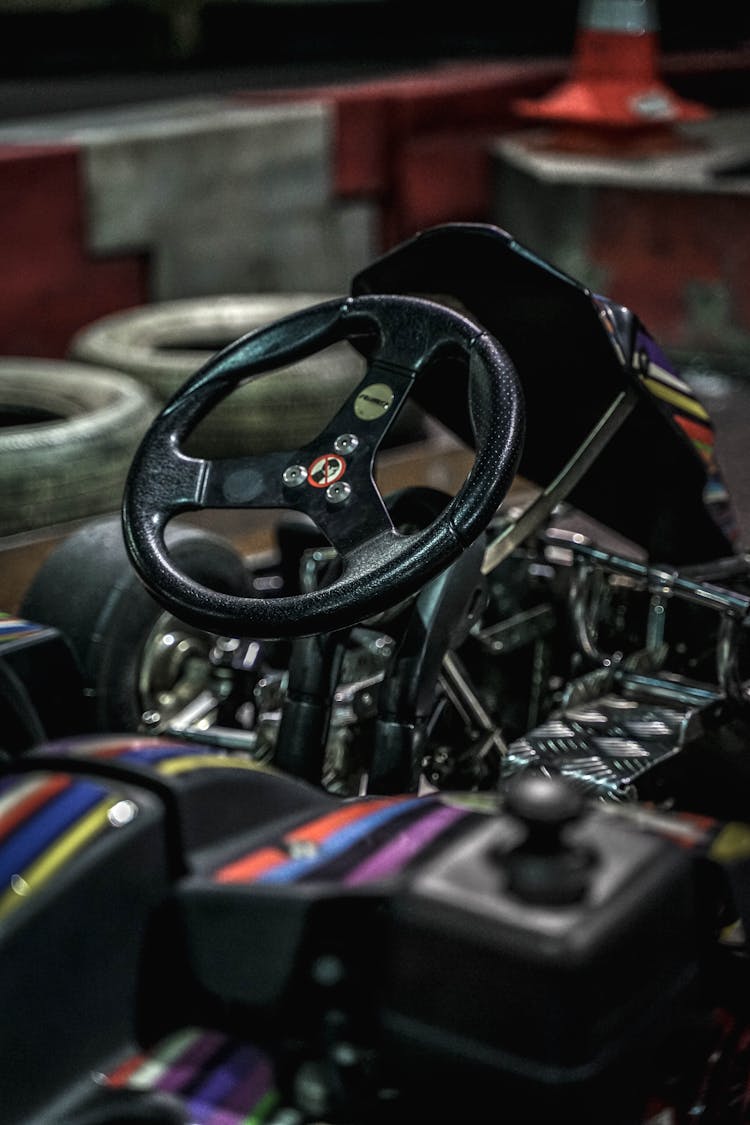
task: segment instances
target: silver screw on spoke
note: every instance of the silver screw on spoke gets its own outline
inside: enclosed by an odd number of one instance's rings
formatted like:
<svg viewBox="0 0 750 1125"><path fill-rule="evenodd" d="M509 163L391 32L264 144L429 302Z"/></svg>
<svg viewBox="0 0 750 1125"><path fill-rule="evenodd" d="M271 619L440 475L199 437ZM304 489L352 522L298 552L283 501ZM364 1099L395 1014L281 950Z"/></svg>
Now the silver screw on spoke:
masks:
<svg viewBox="0 0 750 1125"><path fill-rule="evenodd" d="M329 486L326 492L326 496L329 502L336 504L342 503L348 500L351 494L351 487L346 481L339 481Z"/></svg>
<svg viewBox="0 0 750 1125"><path fill-rule="evenodd" d="M351 453L359 446L359 438L354 434L342 434L337 437L334 443L334 450L338 453L342 454Z"/></svg>
<svg viewBox="0 0 750 1125"><path fill-rule="evenodd" d="M304 483L307 477L307 471L302 465L290 465L284 470L282 479L285 485L292 487L296 487Z"/></svg>

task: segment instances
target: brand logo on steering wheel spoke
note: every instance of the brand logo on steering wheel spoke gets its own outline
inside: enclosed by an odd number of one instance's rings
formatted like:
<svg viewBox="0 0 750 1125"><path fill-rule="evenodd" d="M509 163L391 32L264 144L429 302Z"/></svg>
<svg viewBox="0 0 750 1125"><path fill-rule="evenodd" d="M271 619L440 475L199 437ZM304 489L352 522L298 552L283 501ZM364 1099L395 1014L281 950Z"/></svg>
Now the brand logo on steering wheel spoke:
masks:
<svg viewBox="0 0 750 1125"><path fill-rule="evenodd" d="M307 480L310 485L317 488L326 488L340 479L346 470L346 461L340 455L329 453L318 457L309 465Z"/></svg>
<svg viewBox="0 0 750 1125"><path fill-rule="evenodd" d="M367 421L373 421L383 416L390 408L394 400L394 392L389 385L381 383L368 384L357 396L354 405L354 412L357 418Z"/></svg>

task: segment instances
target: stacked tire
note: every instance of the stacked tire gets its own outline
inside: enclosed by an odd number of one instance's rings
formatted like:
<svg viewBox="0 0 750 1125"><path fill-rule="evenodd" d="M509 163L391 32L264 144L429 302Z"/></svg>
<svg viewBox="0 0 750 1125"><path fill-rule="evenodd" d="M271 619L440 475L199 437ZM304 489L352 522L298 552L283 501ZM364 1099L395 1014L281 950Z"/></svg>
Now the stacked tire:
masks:
<svg viewBox="0 0 750 1125"><path fill-rule="evenodd" d="M333 298L333 294L298 292L244 295L222 295L157 302L116 312L83 327L70 341L70 359L114 368L140 380L162 404L217 351L241 337L307 307ZM296 449L314 438L348 396L365 372L364 360L348 342L342 342L239 387L200 423L186 444L186 452L205 457L239 456L283 449ZM387 444L404 444L424 438L420 410L408 401L390 434Z"/></svg>
<svg viewBox="0 0 750 1125"><path fill-rule="evenodd" d="M174 392L217 351L248 333L311 305L331 298L329 294L298 293L240 296L226 295L159 302L113 313L81 329L73 338L68 352L72 360L111 367L141 381L161 404L168 400ZM345 342L238 388L195 428L186 450L205 457L230 456L296 447L313 438L355 386L364 369L362 358Z"/></svg>
<svg viewBox="0 0 750 1125"><path fill-rule="evenodd" d="M0 536L7 536L119 509L127 472L134 453L156 410L153 395L141 382L110 369L66 360L5 357L0 359Z"/></svg>

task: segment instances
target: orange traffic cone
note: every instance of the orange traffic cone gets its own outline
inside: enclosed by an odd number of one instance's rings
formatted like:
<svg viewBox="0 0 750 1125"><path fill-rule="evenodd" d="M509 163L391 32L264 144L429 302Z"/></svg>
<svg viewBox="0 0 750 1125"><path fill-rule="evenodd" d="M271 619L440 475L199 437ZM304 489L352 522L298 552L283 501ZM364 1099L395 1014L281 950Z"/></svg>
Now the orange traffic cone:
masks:
<svg viewBox="0 0 750 1125"><path fill-rule="evenodd" d="M700 104L684 100L660 80L658 68L659 38L658 21L654 6L649 0L585 0L580 6L572 69L569 79L540 99L519 99L513 105L520 117L549 122L560 126L552 142L555 147L589 148L599 151L608 146L625 144L631 152L637 145L652 150L674 139L673 127L677 122L705 119L710 112Z"/></svg>

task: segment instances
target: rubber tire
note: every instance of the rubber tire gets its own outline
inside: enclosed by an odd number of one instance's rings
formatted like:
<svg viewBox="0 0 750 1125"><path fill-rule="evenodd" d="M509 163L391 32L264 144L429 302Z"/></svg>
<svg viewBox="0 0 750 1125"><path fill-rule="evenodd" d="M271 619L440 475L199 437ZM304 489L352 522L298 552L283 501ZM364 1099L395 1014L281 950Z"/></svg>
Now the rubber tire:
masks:
<svg viewBox="0 0 750 1125"><path fill-rule="evenodd" d="M111 314L79 330L70 341L69 354L74 360L107 366L135 377L147 385L157 399L165 402L215 351L254 330L333 295L301 293L190 298L136 307ZM356 384L364 369L361 357L346 343L327 349L324 355L312 356L238 390L197 427L185 448L205 457L234 456L282 448L294 448L313 438ZM206 340L216 348L205 347Z"/></svg>
<svg viewBox="0 0 750 1125"><path fill-rule="evenodd" d="M135 451L157 409L152 393L136 380L121 373L64 360L7 357L0 359L0 413L15 416L12 424L0 425L0 535L9 535L119 509L127 471Z"/></svg>
<svg viewBox="0 0 750 1125"><path fill-rule="evenodd" d="M142 713L138 695L138 677L143 646L163 609L139 581L127 557L119 514L90 522L67 538L43 562L22 599L21 616L38 623L57 627L68 640L83 677L86 697L84 708L86 729L109 732L138 731ZM229 593L246 594L250 591L248 573L243 556L228 540L200 529L179 527L172 531L169 541L172 552L194 579Z"/></svg>
<svg viewBox="0 0 750 1125"><path fill-rule="evenodd" d="M108 366L142 380L163 403L218 350L253 330L332 297L331 293L277 293L252 295L224 295L182 299L139 306L108 315L79 330L70 341L69 354L74 360ZM345 341L238 389L197 426L185 450L203 457L232 456L282 449L295 449L314 438L364 374L364 359ZM388 444L422 440L424 436L421 410L408 401L397 421Z"/></svg>

